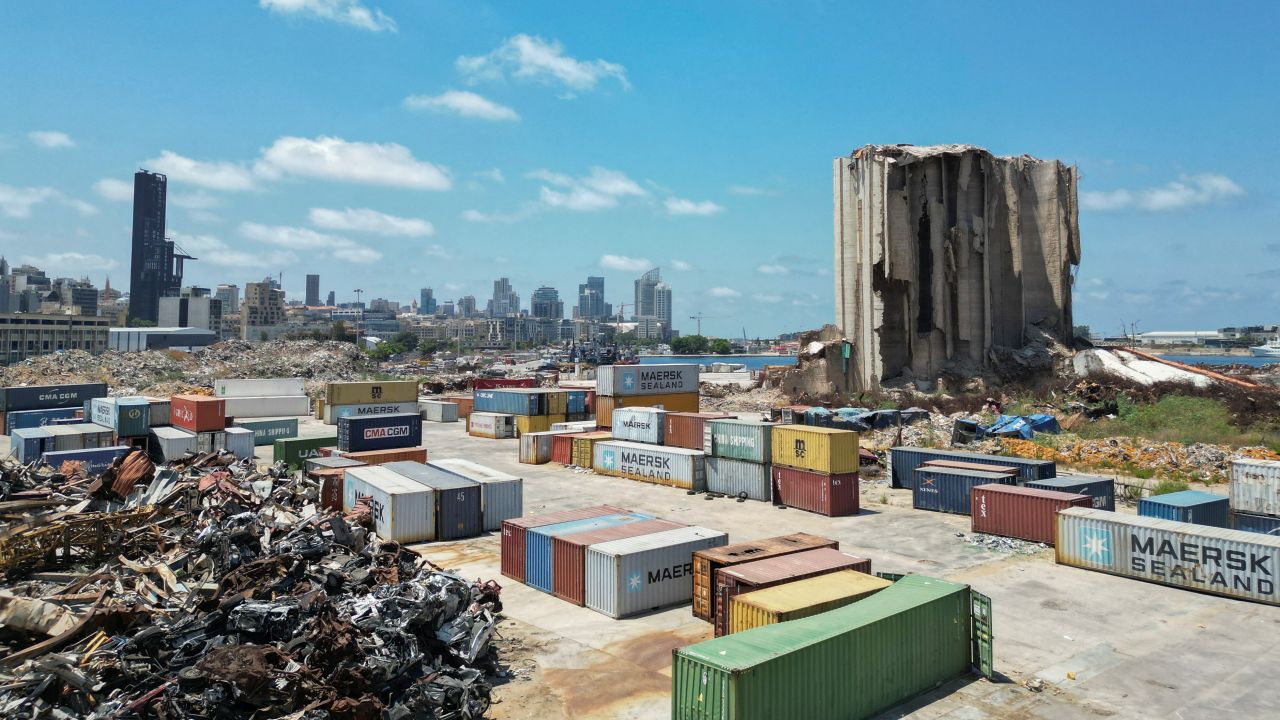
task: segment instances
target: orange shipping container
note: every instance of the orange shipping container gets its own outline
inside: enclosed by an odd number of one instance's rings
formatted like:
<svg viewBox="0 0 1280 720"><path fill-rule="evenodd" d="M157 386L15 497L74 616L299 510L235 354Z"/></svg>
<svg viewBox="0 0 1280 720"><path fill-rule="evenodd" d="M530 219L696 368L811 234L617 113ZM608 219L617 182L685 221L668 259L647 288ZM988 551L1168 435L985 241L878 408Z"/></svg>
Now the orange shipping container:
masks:
<svg viewBox="0 0 1280 720"><path fill-rule="evenodd" d="M699 393L678 393L672 394L621 396L597 396L595 399L597 427L611 427L613 410L617 408L636 407L661 407L667 411L695 413L699 410Z"/></svg>
<svg viewBox="0 0 1280 720"><path fill-rule="evenodd" d="M474 407L474 397L470 395L464 396L443 396L442 401L458 404L458 417L461 419L468 417L471 413Z"/></svg>
<svg viewBox="0 0 1280 720"><path fill-rule="evenodd" d="M184 394L172 396L170 402L170 422L173 426L193 432L222 431L226 425L225 399L206 396Z"/></svg>
<svg viewBox="0 0 1280 720"><path fill-rule="evenodd" d="M423 447L415 447L413 448L401 448L355 452L347 452L339 453L340 457L361 461L369 465L380 465L392 462L406 461L423 463L427 463L427 449Z"/></svg>
<svg viewBox="0 0 1280 720"><path fill-rule="evenodd" d="M664 445L699 450L703 450L705 421L712 419L730 419L735 416L729 414L704 412L695 413L676 412L665 415L665 434Z"/></svg>

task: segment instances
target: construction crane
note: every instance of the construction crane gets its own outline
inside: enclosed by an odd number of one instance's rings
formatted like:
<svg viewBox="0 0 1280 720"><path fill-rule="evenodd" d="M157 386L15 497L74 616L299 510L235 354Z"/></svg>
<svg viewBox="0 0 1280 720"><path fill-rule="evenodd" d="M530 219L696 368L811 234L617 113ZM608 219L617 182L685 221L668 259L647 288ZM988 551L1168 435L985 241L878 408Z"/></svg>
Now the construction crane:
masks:
<svg viewBox="0 0 1280 720"><path fill-rule="evenodd" d="M696 316L689 316L689 319L695 320L697 323L697 335L701 336L701 323L703 319L716 319L722 316L709 316L705 315L700 311Z"/></svg>

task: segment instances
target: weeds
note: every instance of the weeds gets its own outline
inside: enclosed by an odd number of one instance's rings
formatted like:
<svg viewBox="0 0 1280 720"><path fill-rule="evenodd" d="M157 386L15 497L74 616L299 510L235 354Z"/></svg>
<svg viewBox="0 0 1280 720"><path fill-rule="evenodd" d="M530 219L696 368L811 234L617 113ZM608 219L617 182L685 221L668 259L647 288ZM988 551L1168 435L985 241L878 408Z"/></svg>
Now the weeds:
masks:
<svg viewBox="0 0 1280 720"><path fill-rule="evenodd" d="M1185 491L1188 489L1188 485L1183 482L1171 480L1160 480L1151 491L1151 496L1161 495Z"/></svg>

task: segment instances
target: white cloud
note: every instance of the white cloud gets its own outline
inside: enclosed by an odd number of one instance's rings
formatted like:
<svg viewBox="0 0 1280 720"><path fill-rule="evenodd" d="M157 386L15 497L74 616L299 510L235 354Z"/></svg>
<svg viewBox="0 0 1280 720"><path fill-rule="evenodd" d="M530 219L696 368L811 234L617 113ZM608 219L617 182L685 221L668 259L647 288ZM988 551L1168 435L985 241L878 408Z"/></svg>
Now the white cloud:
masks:
<svg viewBox="0 0 1280 720"><path fill-rule="evenodd" d="M252 172L247 168L233 163L216 161L200 161L185 157L164 149L159 157L144 161L144 165L167 176L171 180L195 185L213 190L226 191L245 191L254 188L254 180Z"/></svg>
<svg viewBox="0 0 1280 720"><path fill-rule="evenodd" d="M493 168L488 170L476 171L473 175L479 178L491 181L497 183L505 183L505 177L500 168Z"/></svg>
<svg viewBox="0 0 1280 720"><path fill-rule="evenodd" d="M689 263L682 260L674 259L669 262L671 266L675 271L685 272L693 270L693 266Z"/></svg>
<svg viewBox="0 0 1280 720"><path fill-rule="evenodd" d="M382 258L381 252L360 245L344 237L319 233L308 228L284 226L269 226L251 222L243 222L238 229L245 238L292 250L327 251L335 258L357 263L372 263Z"/></svg>
<svg viewBox="0 0 1280 720"><path fill-rule="evenodd" d="M426 249L424 253L426 256L441 259L451 259L452 255L441 244L433 244Z"/></svg>
<svg viewBox="0 0 1280 720"><path fill-rule="evenodd" d="M534 208L528 207L512 213L505 214L485 213L481 211L473 209L466 210L462 213L462 217L469 222L491 224L501 224L518 222L528 218L535 214Z"/></svg>
<svg viewBox="0 0 1280 720"><path fill-rule="evenodd" d="M113 270L120 265L115 259L105 257L95 254L88 254L76 252L64 252L62 253L51 253L40 257L24 256L21 262L37 266L49 273L65 273L69 275L79 274L91 271Z"/></svg>
<svg viewBox="0 0 1280 720"><path fill-rule="evenodd" d="M512 108L499 104L473 92L449 90L437 96L413 95L404 99L404 107L415 110L425 110L440 113L451 113L461 116L493 121L517 121L521 118Z"/></svg>
<svg viewBox="0 0 1280 720"><path fill-rule="evenodd" d="M98 208L84 201L67 196L54 188L46 187L20 187L0 184L0 215L13 218L30 218L32 208L43 203L53 201L71 207L84 216L98 213Z"/></svg>
<svg viewBox="0 0 1280 720"><path fill-rule="evenodd" d="M311 208L309 215L311 224L325 229L376 234L388 236L424 237L434 234L434 226L426 220L390 215L366 208L347 208L340 210L321 208Z"/></svg>
<svg viewBox="0 0 1280 720"><path fill-rule="evenodd" d="M547 207L562 208L577 211L592 211L616 207L620 197L644 196L648 193L638 184L623 173L594 165L587 176L577 178L547 170L539 170L528 173L528 177L548 183L540 188L540 202ZM552 189L549 185L562 189Z"/></svg>
<svg viewBox="0 0 1280 720"><path fill-rule="evenodd" d="M74 209L82 215L90 215L97 214L100 210L95 206L82 200L63 196L62 201L66 204Z"/></svg>
<svg viewBox="0 0 1280 720"><path fill-rule="evenodd" d="M537 81L550 85L560 85L572 91L592 91L599 82L608 78L615 78L623 88L630 88L623 65L600 60L582 61L564 54L563 46L557 41L547 41L537 36L519 34L505 41L490 53L480 56L460 56L456 62L457 69L471 82L502 79L509 73L513 78Z"/></svg>
<svg viewBox="0 0 1280 720"><path fill-rule="evenodd" d="M113 178L104 178L94 183L93 188L94 192L100 196L108 200L118 202L128 202L132 201L133 195L133 185L126 181Z"/></svg>
<svg viewBox="0 0 1280 720"><path fill-rule="evenodd" d="M723 207L711 201L694 201L677 198L668 198L663 202L669 215L679 215L710 216L724 211Z"/></svg>
<svg viewBox="0 0 1280 720"><path fill-rule="evenodd" d="M397 22L377 8L370 10L359 0L259 0L260 7L282 15L295 15L336 22L366 30L377 32L386 31L397 32Z"/></svg>
<svg viewBox="0 0 1280 720"><path fill-rule="evenodd" d="M712 287L707 293L709 296L717 298L737 298L741 296L741 292L732 288L722 286Z"/></svg>
<svg viewBox="0 0 1280 720"><path fill-rule="evenodd" d="M191 193L173 193L168 196L167 201L169 205L189 210L208 210L221 204L219 198L201 190Z"/></svg>
<svg viewBox="0 0 1280 720"><path fill-rule="evenodd" d="M775 263L765 263L767 264L762 264L757 267L757 272L764 274L782 275L789 274L790 270L786 266Z"/></svg>
<svg viewBox="0 0 1280 720"><path fill-rule="evenodd" d="M1162 186L1137 190L1118 189L1109 191L1093 191L1081 193L1081 205L1084 209L1099 211L1114 211L1132 207L1153 212L1168 211L1215 203L1227 199L1244 195L1244 188L1222 174L1207 173L1195 175L1185 175Z"/></svg>
<svg viewBox="0 0 1280 720"><path fill-rule="evenodd" d="M295 264L299 258L292 251L280 250L249 252L233 248L217 237L210 235L189 234L171 230L169 234L176 244L191 254L199 258L200 263L229 268L255 269L278 267Z"/></svg>
<svg viewBox="0 0 1280 720"><path fill-rule="evenodd" d="M782 301L782 296L775 294L769 294L757 293L752 296L753 299L759 302L769 304L775 304Z"/></svg>
<svg viewBox="0 0 1280 720"><path fill-rule="evenodd" d="M769 189L750 186L737 185L729 187L728 191L733 194L748 196L774 196L779 195L777 191Z"/></svg>
<svg viewBox="0 0 1280 720"><path fill-rule="evenodd" d="M66 148L75 147L75 143L70 136L65 133L57 131L32 131L27 134L28 139L33 143L41 147L51 149Z"/></svg>
<svg viewBox="0 0 1280 720"><path fill-rule="evenodd" d="M312 178L424 190L448 190L452 183L447 169L428 162L417 160L408 148L394 143L349 142L341 138L324 136L313 139L284 136L264 151L255 169L265 177L276 178L283 174Z"/></svg>
<svg viewBox="0 0 1280 720"><path fill-rule="evenodd" d="M600 259L599 264L602 268L616 270L632 272L639 272L646 271L654 266L647 258L636 258L620 255L605 254Z"/></svg>

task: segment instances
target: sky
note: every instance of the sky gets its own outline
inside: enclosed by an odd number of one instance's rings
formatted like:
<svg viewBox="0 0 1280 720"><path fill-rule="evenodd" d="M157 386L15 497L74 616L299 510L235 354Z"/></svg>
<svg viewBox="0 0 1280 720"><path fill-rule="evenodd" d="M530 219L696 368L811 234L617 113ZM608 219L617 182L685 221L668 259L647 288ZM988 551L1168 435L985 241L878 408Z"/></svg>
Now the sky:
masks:
<svg viewBox="0 0 1280 720"><path fill-rule="evenodd" d="M427 286L442 300L473 294L483 306L497 277L508 276L525 303L540 284L557 287L568 310L587 275L603 275L614 307L632 302L632 280L652 266L672 285L676 329L718 335L759 337L816 327L834 319L831 160L868 143L969 143L1000 154L1059 159L1080 167L1082 259L1075 282L1075 321L1101 332L1201 329L1280 322L1280 180L1276 180L1280 11L1277 4L941 2L498 3L424 0L277 0L180 4L137 2L50 3L12 1L0 8L0 255L127 290L132 173L142 167L169 176L168 234L189 253L187 284L243 283L281 272L288 297L302 299L305 273L317 273L340 302L381 297L408 302Z"/></svg>

